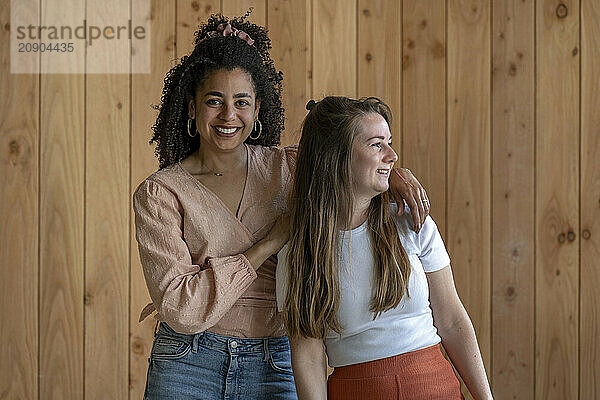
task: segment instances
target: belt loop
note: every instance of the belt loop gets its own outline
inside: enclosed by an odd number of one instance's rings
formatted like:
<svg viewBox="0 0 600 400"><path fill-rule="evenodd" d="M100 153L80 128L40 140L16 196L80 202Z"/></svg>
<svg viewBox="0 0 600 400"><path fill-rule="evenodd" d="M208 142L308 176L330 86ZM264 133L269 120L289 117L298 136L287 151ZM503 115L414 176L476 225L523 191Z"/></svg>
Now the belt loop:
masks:
<svg viewBox="0 0 600 400"><path fill-rule="evenodd" d="M192 353L197 353L198 349L198 344L200 336L201 338L202 333L198 333L194 335L192 342L192 350L191 348Z"/></svg>
<svg viewBox="0 0 600 400"><path fill-rule="evenodd" d="M268 361L270 353L269 354L268 342L268 338L263 338L264 352L264 357L263 361Z"/></svg>

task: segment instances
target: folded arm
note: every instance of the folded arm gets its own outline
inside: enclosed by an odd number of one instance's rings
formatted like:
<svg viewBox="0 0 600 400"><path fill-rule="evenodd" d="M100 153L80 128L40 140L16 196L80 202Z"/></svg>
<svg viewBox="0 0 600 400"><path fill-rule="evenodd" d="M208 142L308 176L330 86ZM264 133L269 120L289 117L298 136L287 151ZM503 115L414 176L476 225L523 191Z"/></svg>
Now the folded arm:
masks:
<svg viewBox="0 0 600 400"><path fill-rule="evenodd" d="M134 203L136 234L141 261L148 289L154 305L163 320L180 333L191 334L203 331L216 324L253 282L257 277L253 263L260 265L271 254L265 256L266 251L252 257L252 262L242 253L224 257L209 258L201 265L194 264L184 239L182 230L183 222L182 217L183 211L177 197L171 192L156 182L146 181L138 189L134 195Z"/></svg>

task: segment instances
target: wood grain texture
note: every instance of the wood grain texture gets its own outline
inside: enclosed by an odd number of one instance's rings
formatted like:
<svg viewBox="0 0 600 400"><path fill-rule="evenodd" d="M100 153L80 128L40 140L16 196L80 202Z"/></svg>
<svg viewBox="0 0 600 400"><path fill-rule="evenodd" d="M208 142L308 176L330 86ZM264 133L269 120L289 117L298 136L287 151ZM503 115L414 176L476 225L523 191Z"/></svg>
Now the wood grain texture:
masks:
<svg viewBox="0 0 600 400"><path fill-rule="evenodd" d="M130 238L129 233L130 181L130 77L126 74L100 74L86 75L87 92L86 101L86 189L85 216L86 220L85 293L84 301L85 311L85 399L122 399L128 397L129 349L128 343L129 327L129 302ZM129 41L110 43L106 42L97 42L100 57L87 56L86 67L95 62L94 68L102 70L105 66L130 68L130 57L121 57L122 46L129 50ZM118 0L111 0L101 3L87 2L87 19L90 24L106 21L117 20L121 12Z"/></svg>
<svg viewBox="0 0 600 400"><path fill-rule="evenodd" d="M175 0L151 0L152 10L151 17L152 25L151 38L152 42L151 65L151 74L140 74L132 75L131 124L131 184L129 190L129 199L131 199L136 188L147 176L158 169L158 160L154 157L153 147L148 143L153 133L151 128L155 121L157 113L151 106L160 102L164 76L171 67L171 62L175 57L175 18L177 5ZM129 376L129 399L141 399L144 393L148 364L153 338L155 319L150 317L141 323L138 322L141 309L151 301L147 290L139 256L138 248L135 236L134 214L130 203L130 242L131 249L130 292L129 305L130 309L129 342L130 363ZM181 23L177 23L178 29L184 28ZM137 62L134 55L132 63Z"/></svg>
<svg viewBox="0 0 600 400"><path fill-rule="evenodd" d="M311 6L311 0L269 0L267 13L268 17L267 24L273 47L271 51L271 56L275 63L275 67L283 72L284 77L283 86L283 106L285 110L285 130L282 135L281 146L298 143L301 132L301 124L307 112L305 108L306 103L312 96L311 67L312 63L311 54L311 26L310 22Z"/></svg>
<svg viewBox="0 0 600 400"><path fill-rule="evenodd" d="M176 56L181 57L192 52L194 45L194 34L201 24L205 23L210 15L221 12L221 0L176 0L176 15L177 21L176 36ZM153 2L154 8L158 9L158 4ZM157 49L153 45L153 50ZM163 30L163 27L158 28ZM158 49L160 51L160 46Z"/></svg>
<svg viewBox="0 0 600 400"><path fill-rule="evenodd" d="M399 159L397 166L404 166L402 157L403 155L401 145L403 141L402 133L402 79L398 78L402 76L401 66L402 48L399 44L402 40L402 31L397 21L402 21L402 2L391 0L358 0L358 55L357 72L358 76L357 85L358 97L377 96L388 104L392 110L393 116L393 122L390 128L392 135L392 146L398 155Z"/></svg>
<svg viewBox="0 0 600 400"><path fill-rule="evenodd" d="M487 371L490 371L490 341L491 337L490 294L490 200L491 189L490 168L490 9L488 1L475 1L465 2L454 0L447 3L447 41L448 53L447 72L448 92L447 139L448 143L447 164L448 189L447 210L447 242L458 292L473 322Z"/></svg>
<svg viewBox="0 0 600 400"><path fill-rule="evenodd" d="M41 139L40 176L40 390L40 399L77 399L83 397L83 379L84 359L83 344L84 234L85 97L85 77L81 74L45 74L41 76L40 103L40 135ZM85 18L85 3L74 3L66 9L60 6L65 2L57 0L42 0L42 24L50 26L70 25L76 26ZM84 66L85 60L85 50L77 47L74 52L65 56L49 53L42 53L42 70L58 72Z"/></svg>
<svg viewBox="0 0 600 400"><path fill-rule="evenodd" d="M284 73L284 103L287 119L282 144L296 142L306 100L329 94L357 96L376 94L391 104L395 114L394 143L403 156L402 165L411 168L427 188L433 204L432 213L447 240L458 290L475 324L497 399L592 399L600 397L600 345L600 309L596 294L600 286L597 261L600 256L600 117L600 7L596 1L571 0L444 1L386 0L153 0L151 74L132 74L40 75L10 74L10 1L5 0L0 15L1 76L0 231L0 317L0 371L0 399L83 398L142 398L154 319L138 324L139 311L149 300L139 261L132 217L131 193L158 165L148 141L156 113L150 106L159 102L164 76L176 59L191 50L194 30L212 13L221 11L240 16L252 5L256 8L249 19L269 27L275 63ZM75 53L60 59L46 55L34 63L48 72L76 66L81 60ZM59 24L67 24L78 10L50 7L61 0L34 0L36 14L45 6ZM103 51L88 58L88 67L139 61ZM88 14L101 15L105 24L112 18L113 3L87 1Z"/></svg>
<svg viewBox="0 0 600 400"><path fill-rule="evenodd" d="M249 21L262 26L266 25L267 18L266 14L267 6L267 0L222 0L222 11L223 15L233 18L234 17L242 17L252 6L253 10L248 19Z"/></svg>
<svg viewBox="0 0 600 400"><path fill-rule="evenodd" d="M0 326L0 372L0 399L38 399L38 257L39 243L38 239L39 203L39 76L35 74L14 75L10 73L10 9L6 3L0 9L0 52L2 59L0 66L0 212L0 259L2 263L0 269L0 315L2 319ZM29 10L34 21L39 17L39 8Z"/></svg>
<svg viewBox="0 0 600 400"><path fill-rule="evenodd" d="M578 104L579 90L579 1L542 0L537 2L537 75L536 199L536 398L541 400L558 399L576 399L578 395L578 346L579 234L578 158L579 150L579 113Z"/></svg>
<svg viewBox="0 0 600 400"><path fill-rule="evenodd" d="M403 166L411 169L426 189L431 203L431 214L444 238L446 230L445 212L446 196L446 117L446 15L445 2L441 0L422 2L414 0L404 0L403 5L403 40L402 87L403 103L402 154Z"/></svg>
<svg viewBox="0 0 600 400"><path fill-rule="evenodd" d="M87 111L86 222L86 274L84 303L85 310L85 399L127 398L128 375L129 293L129 141L129 77L121 75L103 75L87 75Z"/></svg>
<svg viewBox="0 0 600 400"><path fill-rule="evenodd" d="M493 364L491 372L495 397L503 399L534 399L534 265L534 203L535 123L534 26L535 10L533 1L511 0L493 3L492 96L492 133L493 141L492 170L493 175L492 194L492 279L493 285L492 308L492 344Z"/></svg>
<svg viewBox="0 0 600 400"><path fill-rule="evenodd" d="M328 95L339 95L351 97L357 97L357 45L356 2L345 0L313 0L312 20L313 66L312 70L313 84L313 95L316 100Z"/></svg>
<svg viewBox="0 0 600 400"><path fill-rule="evenodd" d="M580 196L581 212L580 283L580 368L580 399L600 399L600 345L597 340L600 336L600 305L597 294L600 290L600 271L597 264L600 259L600 164L597 157L600 152L600 72L600 6L599 2L581 2L581 152L581 189Z"/></svg>

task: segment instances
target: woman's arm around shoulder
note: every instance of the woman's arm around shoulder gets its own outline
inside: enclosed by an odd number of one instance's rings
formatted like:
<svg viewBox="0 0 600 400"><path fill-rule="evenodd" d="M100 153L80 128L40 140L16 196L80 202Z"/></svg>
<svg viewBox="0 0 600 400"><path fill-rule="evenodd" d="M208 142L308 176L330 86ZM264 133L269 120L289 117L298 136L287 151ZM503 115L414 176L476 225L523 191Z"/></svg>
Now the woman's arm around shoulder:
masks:
<svg viewBox="0 0 600 400"><path fill-rule="evenodd" d="M419 232L424 223L426 218L429 214L430 208L430 203L427 194L425 190L419 181L412 173L409 169L403 168L394 168L391 172L389 180L389 192L398 205L398 215L404 214L404 203L408 206L410 210L414 225L414 231Z"/></svg>
<svg viewBox="0 0 600 400"><path fill-rule="evenodd" d="M404 214L404 204L406 204L410 209L415 231L419 232L429 214L430 204L426 191L418 180L409 169L403 168L393 168L389 181L391 195L398 205L398 215ZM292 144L284 148L288 163L292 178L296 168L299 144Z"/></svg>
<svg viewBox="0 0 600 400"><path fill-rule="evenodd" d="M483 399L493 399L492 395L472 323L456 291L450 266L426 274L429 287L431 308L433 312L434 324L442 340L442 343L452 362L462 378L470 392L476 400Z"/></svg>

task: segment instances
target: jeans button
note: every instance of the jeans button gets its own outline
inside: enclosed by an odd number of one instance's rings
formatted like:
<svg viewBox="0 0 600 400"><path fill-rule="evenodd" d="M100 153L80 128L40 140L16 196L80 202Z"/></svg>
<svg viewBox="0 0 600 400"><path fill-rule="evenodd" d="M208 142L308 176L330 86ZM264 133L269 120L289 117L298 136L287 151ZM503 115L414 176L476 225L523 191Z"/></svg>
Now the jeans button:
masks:
<svg viewBox="0 0 600 400"><path fill-rule="evenodd" d="M233 349L237 348L238 344L236 341L232 341L230 344L232 348L235 348Z"/></svg>

